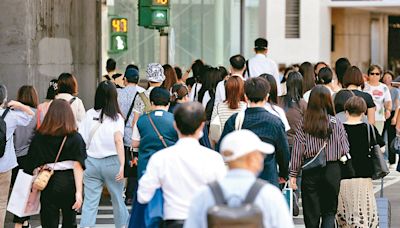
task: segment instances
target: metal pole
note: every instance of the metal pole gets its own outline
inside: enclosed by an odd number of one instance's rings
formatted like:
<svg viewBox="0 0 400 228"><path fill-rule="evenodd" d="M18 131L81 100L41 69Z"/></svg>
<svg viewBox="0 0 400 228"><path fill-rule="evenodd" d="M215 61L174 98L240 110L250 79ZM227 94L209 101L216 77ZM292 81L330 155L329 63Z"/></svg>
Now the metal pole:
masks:
<svg viewBox="0 0 400 228"><path fill-rule="evenodd" d="M245 0L241 0L240 3L240 52L243 56L244 55L244 51L245 33Z"/></svg>

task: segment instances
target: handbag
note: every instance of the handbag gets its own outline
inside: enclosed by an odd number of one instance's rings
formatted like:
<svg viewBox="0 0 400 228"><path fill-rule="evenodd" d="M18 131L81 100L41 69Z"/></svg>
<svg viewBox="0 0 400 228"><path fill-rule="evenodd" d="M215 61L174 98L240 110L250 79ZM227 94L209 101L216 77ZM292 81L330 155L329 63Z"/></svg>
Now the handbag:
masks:
<svg viewBox="0 0 400 228"><path fill-rule="evenodd" d="M302 170L305 171L310 170L315 168L324 167L326 166L326 151L327 141L325 141L323 145L315 156L311 158L304 159L304 165L302 166Z"/></svg>
<svg viewBox="0 0 400 228"><path fill-rule="evenodd" d="M220 138L222 133L222 126L220 118L218 111L219 104L217 104L216 109L217 115L212 120L210 124L210 139L217 142Z"/></svg>
<svg viewBox="0 0 400 228"><path fill-rule="evenodd" d="M341 177L342 179L346 179L355 177L355 171L353 166L352 163L351 155L348 153L344 154L339 160L340 161Z"/></svg>
<svg viewBox="0 0 400 228"><path fill-rule="evenodd" d="M376 140L375 129L369 124L367 124L368 140L369 149L373 167L374 171L373 172L372 179L374 180L382 178L389 174L389 170L380 147L376 142ZM372 128L372 134L373 144L375 145L371 145L371 141L370 134L371 129L369 128Z"/></svg>
<svg viewBox="0 0 400 228"><path fill-rule="evenodd" d="M41 191L45 189L50 179L54 173L54 168L59 158L61 152L64 146L67 136L64 136L62 143L60 147L54 163L52 168L46 167L45 166L41 167L39 172L37 176L34 180L33 183L33 187L38 190Z"/></svg>
<svg viewBox="0 0 400 228"><path fill-rule="evenodd" d="M7 211L8 211L19 217L24 217L39 214L41 205L40 204L40 191L32 189L33 181L35 177L31 175L26 173L21 169L18 172L11 194L7 207Z"/></svg>

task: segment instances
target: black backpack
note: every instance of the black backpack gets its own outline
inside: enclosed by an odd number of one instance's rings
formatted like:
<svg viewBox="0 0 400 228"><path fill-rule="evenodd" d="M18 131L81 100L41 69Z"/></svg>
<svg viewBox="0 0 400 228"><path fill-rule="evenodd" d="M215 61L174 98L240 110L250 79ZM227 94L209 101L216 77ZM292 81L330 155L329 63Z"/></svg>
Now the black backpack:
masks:
<svg viewBox="0 0 400 228"><path fill-rule="evenodd" d="M6 134L7 129L5 120L4 120L6 116L9 111L9 108L6 108L2 115L0 119L0 158L4 156L6 145L7 141Z"/></svg>
<svg viewBox="0 0 400 228"><path fill-rule="evenodd" d="M237 207L229 207L226 201L221 188L218 182L214 182L208 185L212 193L215 200L216 204L208 209L207 214L207 222L209 228L230 228L234 227L247 228L263 228L263 214L261 210L258 206L254 204L254 201L257 196L259 192L265 184L265 181L257 179L248 192L246 197L241 206Z"/></svg>

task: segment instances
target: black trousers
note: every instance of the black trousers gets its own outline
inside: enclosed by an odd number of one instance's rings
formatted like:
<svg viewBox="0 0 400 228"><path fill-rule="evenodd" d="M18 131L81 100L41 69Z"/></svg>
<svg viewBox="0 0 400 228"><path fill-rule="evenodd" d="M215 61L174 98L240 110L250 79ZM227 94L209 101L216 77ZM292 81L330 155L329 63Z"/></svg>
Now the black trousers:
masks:
<svg viewBox="0 0 400 228"><path fill-rule="evenodd" d="M317 168L307 171L303 171L302 176L302 200L304 217L304 221L307 228L316 228L320 227L320 219L322 216L322 222L321 227L326 228L335 228L335 215L337 211L338 197L340 186L341 174L339 162L335 161L336 162L328 162L325 168Z"/></svg>
<svg viewBox="0 0 400 228"><path fill-rule="evenodd" d="M391 114L390 118L385 121L384 129L383 132L387 132L388 145L387 146L389 163L391 164L395 164L396 160L396 153L390 147L391 143L394 139L396 136L396 132L395 125L391 125L391 120L393 119L395 112L396 111L392 111Z"/></svg>
<svg viewBox="0 0 400 228"><path fill-rule="evenodd" d="M185 220L165 220L164 223L164 228L183 228Z"/></svg>
<svg viewBox="0 0 400 228"><path fill-rule="evenodd" d="M62 228L77 228L76 219L76 212L71 208L75 202L75 185L74 178L72 170L67 170L65 171L55 171L48 184L46 188L42 191L41 196L41 210L40 212L41 224L43 228L53 228L58 227L59 223L60 213L60 209L62 214Z"/></svg>

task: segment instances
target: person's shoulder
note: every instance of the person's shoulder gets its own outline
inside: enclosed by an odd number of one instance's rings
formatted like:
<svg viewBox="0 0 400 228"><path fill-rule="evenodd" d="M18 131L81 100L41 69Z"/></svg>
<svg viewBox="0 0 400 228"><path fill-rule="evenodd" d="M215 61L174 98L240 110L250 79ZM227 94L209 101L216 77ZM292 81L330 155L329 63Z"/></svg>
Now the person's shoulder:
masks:
<svg viewBox="0 0 400 228"><path fill-rule="evenodd" d="M142 93L146 91L143 87L137 85L136 88L138 93Z"/></svg>

